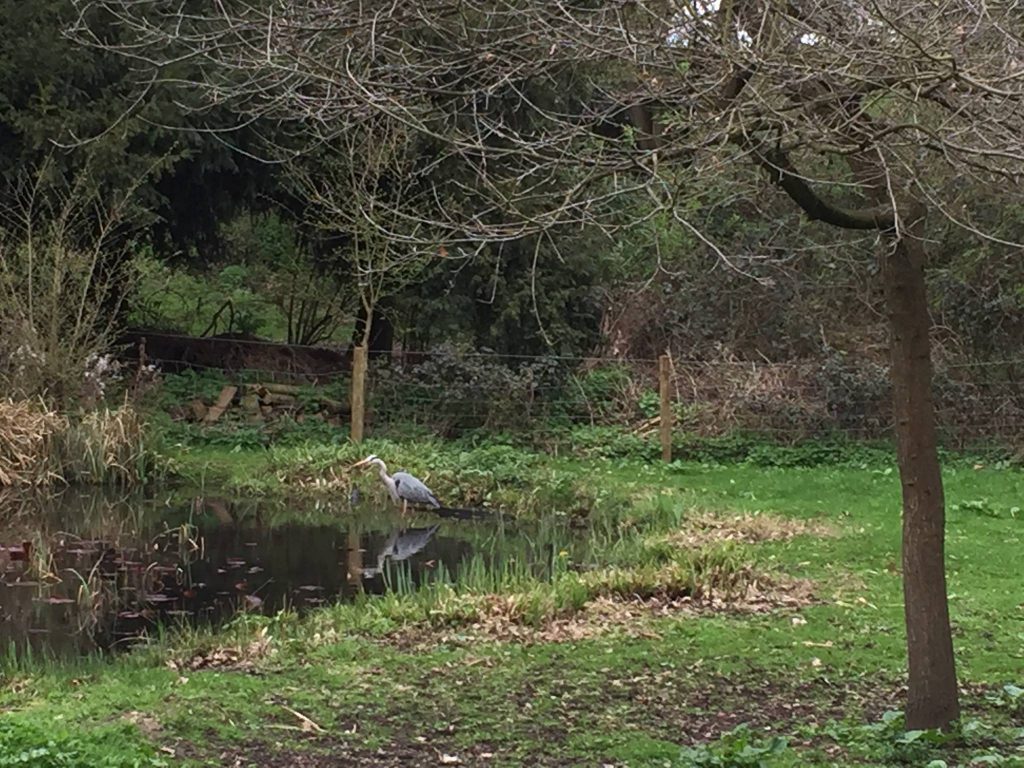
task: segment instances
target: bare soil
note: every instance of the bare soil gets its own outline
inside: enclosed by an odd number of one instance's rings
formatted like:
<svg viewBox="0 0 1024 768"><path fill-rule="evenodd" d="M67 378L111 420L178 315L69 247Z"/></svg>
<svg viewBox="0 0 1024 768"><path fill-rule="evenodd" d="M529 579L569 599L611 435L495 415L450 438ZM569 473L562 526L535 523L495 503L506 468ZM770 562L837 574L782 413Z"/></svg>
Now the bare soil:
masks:
<svg viewBox="0 0 1024 768"><path fill-rule="evenodd" d="M631 713L617 721L616 728L679 744L695 744L713 740L743 724L775 734L792 734L798 726L855 716L867 721L877 720L885 710L897 708L905 689L891 682L860 680L846 684L823 679L800 681L741 673L731 677L674 672L654 672L633 679L611 680L603 691L573 691L571 685L555 720L533 722L527 705L535 693L528 684L508 694L522 707L523 721L510 726L530 735L528 753L509 751L509 745L480 742L468 748L454 741L455 726L426 728L429 739L407 733L409 711L379 721L394 734L385 745L373 748L357 743L359 737L326 733L282 733L280 739L221 749L203 756L229 768L321 768L461 765L466 766L521 765L554 766L593 765L564 753L569 735L584 730L595 730L593 717L610 708ZM417 715L422 723L458 723L456 714L429 706ZM344 724L340 730L357 732L365 723ZM607 766L621 765L609 757L600 764ZM810 742L795 741L793 747L812 746Z"/></svg>

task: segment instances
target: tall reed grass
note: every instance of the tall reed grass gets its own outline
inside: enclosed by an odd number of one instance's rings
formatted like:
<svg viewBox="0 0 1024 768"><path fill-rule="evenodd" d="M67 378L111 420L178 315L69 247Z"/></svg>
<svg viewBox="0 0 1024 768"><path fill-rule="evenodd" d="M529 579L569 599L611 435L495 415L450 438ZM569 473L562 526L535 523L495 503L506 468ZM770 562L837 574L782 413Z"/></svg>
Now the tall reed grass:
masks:
<svg viewBox="0 0 1024 768"><path fill-rule="evenodd" d="M128 402L115 409L103 408L86 413L80 420L70 423L61 440L60 455L64 480L129 487L142 484L146 479L152 463L145 437L145 423L140 414Z"/></svg>
<svg viewBox="0 0 1024 768"><path fill-rule="evenodd" d="M77 482L131 487L146 482L153 466L153 454L146 446L144 420L128 402L115 409L105 408L89 411L80 417L72 418L53 410L40 400L0 400L0 486L48 486L58 483Z"/></svg>
<svg viewBox="0 0 1024 768"><path fill-rule="evenodd" d="M61 478L59 457L62 436L68 429L68 422L65 417L49 409L40 401L23 400L17 401L8 399L0 402L0 486L25 485L46 485Z"/></svg>

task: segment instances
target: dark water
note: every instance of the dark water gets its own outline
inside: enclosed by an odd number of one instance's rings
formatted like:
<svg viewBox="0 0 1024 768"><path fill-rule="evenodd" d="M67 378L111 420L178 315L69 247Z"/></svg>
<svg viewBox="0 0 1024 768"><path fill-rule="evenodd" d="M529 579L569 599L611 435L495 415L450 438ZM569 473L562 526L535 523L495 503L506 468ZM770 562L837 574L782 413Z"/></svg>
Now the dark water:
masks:
<svg viewBox="0 0 1024 768"><path fill-rule="evenodd" d="M175 495L175 501L154 497L111 498L100 493L68 492L55 499L0 498L0 650L64 657L123 649L144 642L162 628L186 623L219 625L240 611L272 613L288 606L299 611L356 596L359 592L380 593L392 588L411 589L431 578L457 581L467 568L518 567L544 577L554 553L567 544L568 534L560 530L512 530L498 517L469 520L426 513L406 520L370 502L301 506L240 499Z"/></svg>

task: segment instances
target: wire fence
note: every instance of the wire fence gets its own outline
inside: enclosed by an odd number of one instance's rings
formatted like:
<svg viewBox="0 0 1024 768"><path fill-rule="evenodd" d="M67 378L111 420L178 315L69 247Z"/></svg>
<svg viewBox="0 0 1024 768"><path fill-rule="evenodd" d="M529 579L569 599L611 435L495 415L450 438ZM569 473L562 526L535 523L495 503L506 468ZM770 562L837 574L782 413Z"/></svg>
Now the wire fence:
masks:
<svg viewBox="0 0 1024 768"><path fill-rule="evenodd" d="M671 416L671 439L712 438L743 434L787 444L836 436L860 440L891 440L894 426L887 366L880 363L839 359L782 362L673 360L668 379L659 382L659 362L654 359L556 355L530 356L444 348L428 351L409 351L368 358L365 423L368 437L413 429L446 437L480 435L553 444L581 425L610 428L657 443L666 396ZM146 356L141 362L165 373L163 386L172 388L180 401L191 403L177 417L206 422L227 384L234 388L223 417L258 424L283 419L318 422L343 431L351 424L350 398L351 362L338 351L335 366L308 371L281 365L244 365ZM992 445L1015 451L1024 435L1024 360L937 363L933 392L941 439L950 449ZM258 362L258 355L235 355L236 361Z"/></svg>

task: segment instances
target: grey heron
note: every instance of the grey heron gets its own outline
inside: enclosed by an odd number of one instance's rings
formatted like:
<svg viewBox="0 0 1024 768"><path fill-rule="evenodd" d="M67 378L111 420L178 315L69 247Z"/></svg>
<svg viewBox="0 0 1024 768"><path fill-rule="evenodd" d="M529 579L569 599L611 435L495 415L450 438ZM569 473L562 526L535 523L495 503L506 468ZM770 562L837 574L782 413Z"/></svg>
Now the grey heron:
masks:
<svg viewBox="0 0 1024 768"><path fill-rule="evenodd" d="M354 465L353 469L369 466L376 466L381 479L395 503L401 503L403 516L406 512L409 503L426 505L436 508L440 508L441 504L430 489L421 480L406 472L402 471L396 472L393 476L388 474L386 464L377 456L372 454Z"/></svg>

